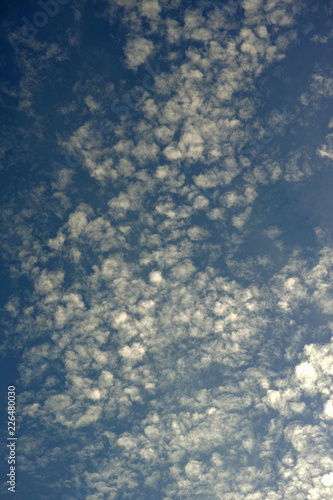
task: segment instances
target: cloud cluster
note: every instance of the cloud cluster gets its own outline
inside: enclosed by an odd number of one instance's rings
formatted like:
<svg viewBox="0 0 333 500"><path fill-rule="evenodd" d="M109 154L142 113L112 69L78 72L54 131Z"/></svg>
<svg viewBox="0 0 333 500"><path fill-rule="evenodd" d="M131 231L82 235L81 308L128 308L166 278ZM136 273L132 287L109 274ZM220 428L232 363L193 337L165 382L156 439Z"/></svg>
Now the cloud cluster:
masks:
<svg viewBox="0 0 333 500"><path fill-rule="evenodd" d="M297 195L332 159L332 133L304 141L301 134L308 133L309 121L332 97L330 77L312 69L304 88L288 107L276 105L274 92L267 106L267 73L276 71L302 40L302 27L310 12L305 2L247 0L212 5L205 2L190 6L177 2L116 0L93 21L121 22L124 33L121 61L127 74L138 74L138 83L156 56L164 69L153 74L154 86L130 84L118 93L100 74L87 83L82 75L75 86L81 106L61 99L57 110L66 125L56 135L55 145L70 161L31 190L21 188L18 200L10 197L1 215L6 231L1 247L12 279L25 280L25 290L16 289L5 305L4 352L13 344L20 355L21 470L39 483L49 485L60 495L78 495L80 487L90 499L204 498L233 500L331 498L333 464L328 445L333 414L332 372L332 274L333 252L330 242L322 239L314 259L308 257L322 228L307 220L309 236L302 233ZM51 63L43 61L31 68L32 59L22 60L21 109L38 122L41 111L36 104L38 75ZM96 135L116 99L125 107L105 133ZM66 48L80 34L68 31L58 43ZM128 89L142 88L135 107L130 105ZM48 47L36 43L35 52L46 57ZM244 143L255 150L250 159L244 152ZM85 9L76 8L77 25ZM268 129L274 132L274 140L264 138ZM293 120L287 120L285 109L292 109ZM70 158L74 150L81 161Z"/></svg>

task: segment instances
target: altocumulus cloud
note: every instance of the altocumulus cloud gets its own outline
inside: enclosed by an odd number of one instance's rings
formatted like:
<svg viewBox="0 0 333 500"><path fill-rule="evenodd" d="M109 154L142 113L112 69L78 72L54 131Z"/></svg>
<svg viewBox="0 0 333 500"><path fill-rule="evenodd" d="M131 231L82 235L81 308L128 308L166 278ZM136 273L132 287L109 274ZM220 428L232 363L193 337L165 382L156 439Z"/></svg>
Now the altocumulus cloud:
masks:
<svg viewBox="0 0 333 500"><path fill-rule="evenodd" d="M5 272L2 353L5 367L17 363L17 385L19 472L18 493L23 498L149 499L275 500L332 499L333 467L330 443L333 414L332 281L333 250L329 236L332 231L332 76L327 66L331 38L330 7L318 1L254 0L207 2L111 0L87 6L72 2L44 3L58 11L47 25L5 58L12 71L0 89L6 127L0 151L4 178L1 246ZM37 9L19 12L10 5L5 11L6 27L24 17L33 21Z"/></svg>

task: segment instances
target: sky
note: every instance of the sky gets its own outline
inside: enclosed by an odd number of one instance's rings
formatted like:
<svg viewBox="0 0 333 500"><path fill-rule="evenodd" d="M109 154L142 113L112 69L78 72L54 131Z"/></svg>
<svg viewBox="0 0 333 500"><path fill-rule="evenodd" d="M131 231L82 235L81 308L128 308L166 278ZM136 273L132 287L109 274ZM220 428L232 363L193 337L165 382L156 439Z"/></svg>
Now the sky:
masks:
<svg viewBox="0 0 333 500"><path fill-rule="evenodd" d="M16 500L194 500L329 500L333 498L333 340L333 171L333 0L44 0L0 2L0 97L2 134L0 142L1 362L1 498L12 498L7 481L9 470L7 387L16 387L15 495Z"/></svg>

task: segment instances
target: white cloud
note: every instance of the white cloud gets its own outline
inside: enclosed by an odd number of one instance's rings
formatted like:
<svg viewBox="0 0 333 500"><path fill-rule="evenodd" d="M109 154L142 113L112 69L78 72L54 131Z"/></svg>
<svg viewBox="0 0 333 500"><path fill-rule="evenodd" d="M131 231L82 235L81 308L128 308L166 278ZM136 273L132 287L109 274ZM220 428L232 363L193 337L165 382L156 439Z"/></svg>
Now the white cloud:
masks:
<svg viewBox="0 0 333 500"><path fill-rule="evenodd" d="M324 144L317 149L317 153L320 157L324 158L333 159L333 134L328 134L326 137L327 144Z"/></svg>
<svg viewBox="0 0 333 500"><path fill-rule="evenodd" d="M163 279L162 275L160 271L152 271L149 276L149 278L150 282L154 284L158 284L162 282L163 280Z"/></svg>
<svg viewBox="0 0 333 500"><path fill-rule="evenodd" d="M141 4L140 6L142 15L151 19L155 19L158 18L160 11L161 13L161 8L159 4L158 0L142 0Z"/></svg>
<svg viewBox="0 0 333 500"><path fill-rule="evenodd" d="M126 62L129 68L133 69L137 69L137 67L145 63L149 57L153 53L154 46L153 42L143 37L138 37L128 40L124 50L126 57ZM157 10L154 11L157 12Z"/></svg>
<svg viewBox="0 0 333 500"><path fill-rule="evenodd" d="M76 125L68 138L58 143L66 151L76 148L83 163L74 172L64 167L54 179L50 197L46 188L34 191L19 208L7 207L2 216L12 232L4 247L11 262L11 274L31 280L31 293L23 298L9 298L5 307L16 327L5 342L24 347L25 378L20 398L27 425L22 425L22 465L29 474L73 456L72 477L76 482L87 461L99 463L98 471L84 471L93 498L139 497L142 486L165 498L237 498L247 500L258 498L330 498L332 465L327 446L332 416L332 346L328 340L332 329L324 313L332 311L331 284L332 251L325 243L314 267L305 260L306 250L285 217L284 195L295 209L299 194L316 173L311 143L299 148L300 129L310 123L318 103L331 95L331 79L316 72L301 97L301 113L284 133L281 124L284 114L268 111L268 120L261 113L262 93L270 99L264 76L277 70L292 44L302 40L298 33L308 12L304 2L245 0L237 6L229 2L194 8L174 0L165 3L154 0L112 0L102 19L117 20L129 34L124 49L126 68L141 71L158 49L164 69L150 89L143 88L137 101L130 92L119 99L130 97L107 137L98 138L95 122L110 111L117 87L104 85L100 74L86 82L79 76L74 89L84 106L69 103L58 109L61 117ZM268 125L279 132L251 161L238 153L245 140L261 142L259 133ZM330 156L330 134L317 149L317 163ZM33 109L32 90L26 83L26 94L21 90L22 109ZM81 192L76 181L81 169L92 179ZM49 53L37 44L34 49L39 54L59 54L55 46ZM46 208L53 215L39 234ZM80 440L80 447L73 448L69 435ZM34 427L40 428L37 454ZM35 72L34 81L42 74L37 60ZM304 230L310 237L310 218ZM112 465L105 458L112 449ZM75 31L81 11L76 10Z"/></svg>
<svg viewBox="0 0 333 500"><path fill-rule="evenodd" d="M119 351L120 355L128 361L131 362L137 362L142 360L145 354L145 349L140 343L136 342L131 346L126 345Z"/></svg>
<svg viewBox="0 0 333 500"><path fill-rule="evenodd" d="M322 478L322 483L323 483L325 487L329 487L333 486L333 471L332 473L323 475Z"/></svg>
<svg viewBox="0 0 333 500"><path fill-rule="evenodd" d="M331 399L325 403L324 412L325 416L330 419L333 419L333 400Z"/></svg>

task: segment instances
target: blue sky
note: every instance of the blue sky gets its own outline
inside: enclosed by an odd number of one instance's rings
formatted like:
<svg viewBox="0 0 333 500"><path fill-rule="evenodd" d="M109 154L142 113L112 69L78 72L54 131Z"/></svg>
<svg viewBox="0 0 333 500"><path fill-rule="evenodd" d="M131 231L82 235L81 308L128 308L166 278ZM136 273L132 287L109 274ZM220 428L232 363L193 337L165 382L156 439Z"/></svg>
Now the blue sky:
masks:
<svg viewBox="0 0 333 500"><path fill-rule="evenodd" d="M1 433L3 444L7 438L6 387L15 384L17 397L16 499L161 500L330 500L333 489L332 427L333 411L333 287L332 276L333 144L332 1L280 0L198 1L164 0L104 0L96 1L54 0L47 2L17 1L1 5L1 69L0 100L2 124L0 151L1 201L1 392L2 396ZM11 498L6 485L7 450L1 463L1 498Z"/></svg>

